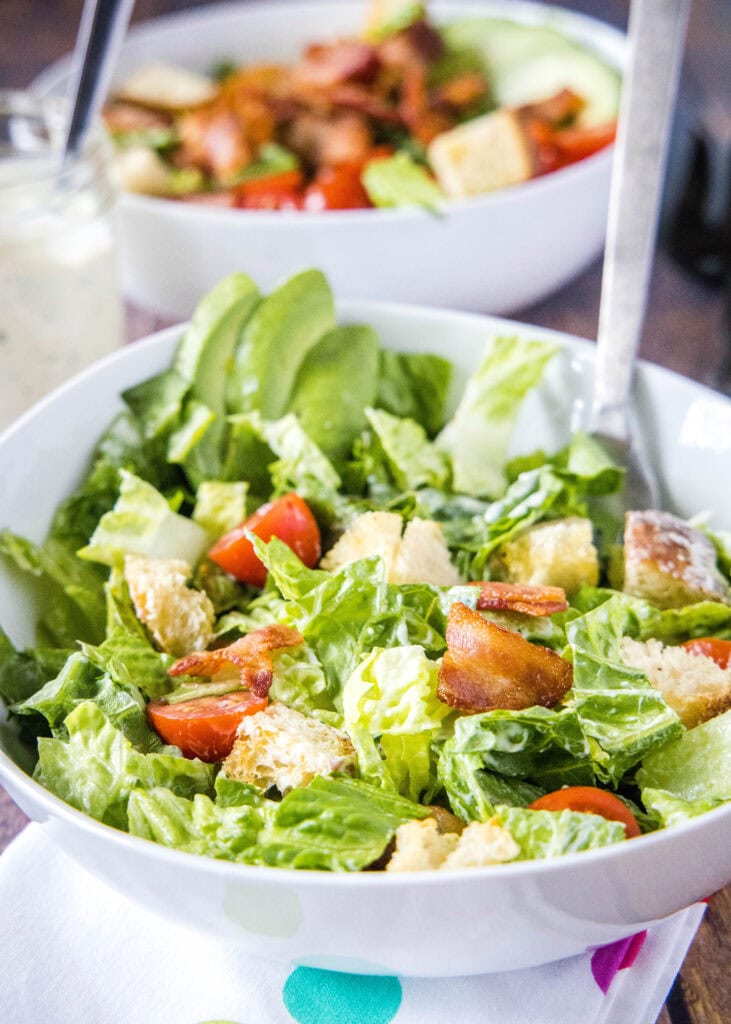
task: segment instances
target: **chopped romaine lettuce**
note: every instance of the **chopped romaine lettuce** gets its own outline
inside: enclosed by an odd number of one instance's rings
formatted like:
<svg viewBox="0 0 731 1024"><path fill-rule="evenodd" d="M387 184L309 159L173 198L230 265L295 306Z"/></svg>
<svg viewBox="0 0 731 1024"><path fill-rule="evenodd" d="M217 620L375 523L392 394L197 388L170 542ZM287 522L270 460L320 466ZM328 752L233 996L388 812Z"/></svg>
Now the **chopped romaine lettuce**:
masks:
<svg viewBox="0 0 731 1024"><path fill-rule="evenodd" d="M142 753L136 750L122 732L114 727L95 703L87 701L76 706L64 721L69 740L41 738L38 744L39 758L34 777L46 788L76 808L103 822L121 829L127 829L127 802L133 789L163 786L177 795L189 797L198 792L207 793L212 791L214 769L212 765L167 753Z"/></svg>
<svg viewBox="0 0 731 1024"><path fill-rule="evenodd" d="M500 807L497 813L499 823L511 833L521 850L518 860L547 859L606 846L622 841L626 838L624 825L593 814L575 812L568 810L559 812L513 807Z"/></svg>
<svg viewBox="0 0 731 1024"><path fill-rule="evenodd" d="M406 152L400 151L389 157L380 158L367 163L361 177L366 193L373 204L378 207L420 206L432 212L438 212L442 203L446 198L441 188L426 168L418 163Z"/></svg>
<svg viewBox="0 0 731 1024"><path fill-rule="evenodd" d="M437 438L437 445L450 454L453 468L453 483L455 491L478 497L497 497L505 490L504 466L507 450L520 407L527 392L539 382L546 364L559 350L555 343L497 336L488 347L477 370L469 378L459 405L453 417Z"/></svg>
<svg viewBox="0 0 731 1024"><path fill-rule="evenodd" d="M122 470L119 497L113 509L102 517L87 546L78 553L82 558L111 565L121 556L127 553L136 553L158 558L175 558L184 560L194 567L208 546L210 540L205 530L190 519L172 511L164 496L151 485L132 474Z"/></svg>
<svg viewBox="0 0 731 1024"><path fill-rule="evenodd" d="M196 500L192 515L193 521L203 527L212 539L217 539L243 523L247 516L247 508L246 503L248 486L246 481L203 481L196 492Z"/></svg>

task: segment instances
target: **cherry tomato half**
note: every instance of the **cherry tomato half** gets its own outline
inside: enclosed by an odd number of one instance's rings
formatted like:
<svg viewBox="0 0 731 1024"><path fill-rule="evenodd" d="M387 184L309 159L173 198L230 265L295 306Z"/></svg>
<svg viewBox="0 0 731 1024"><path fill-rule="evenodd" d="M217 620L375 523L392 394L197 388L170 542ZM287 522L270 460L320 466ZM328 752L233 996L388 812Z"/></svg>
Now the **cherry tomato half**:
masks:
<svg viewBox="0 0 731 1024"><path fill-rule="evenodd" d="M725 669L731 667L731 641L712 638L699 638L685 642L682 646L691 653L695 655L702 655L712 659L720 668Z"/></svg>
<svg viewBox="0 0 731 1024"><path fill-rule="evenodd" d="M248 691L237 691L222 695L202 697L174 704L158 701L149 703L146 710L149 721L164 742L180 747L184 756L190 758L197 758L210 763L222 760L230 753L234 743L238 726L244 717L264 710L268 702L267 697L258 697Z"/></svg>
<svg viewBox="0 0 731 1024"><path fill-rule="evenodd" d="M243 524L220 538L208 553L209 557L227 572L241 582L262 588L266 582L267 569L255 554L253 546L245 535L245 531L250 531L266 542L276 536L289 546L306 566L313 569L319 560L321 551L320 532L314 516L302 498L295 493L289 493L261 507Z"/></svg>
<svg viewBox="0 0 731 1024"><path fill-rule="evenodd" d="M568 810L598 815L608 820L617 821L624 825L627 838L640 836L641 831L635 818L628 808L619 798L604 790L589 786L573 786L549 793L530 804L530 809L556 811Z"/></svg>
<svg viewBox="0 0 731 1024"><path fill-rule="evenodd" d="M274 210L290 210L301 209L303 201L302 182L302 175L298 168L276 174L259 177L241 183L235 187L237 206L247 209Z"/></svg>
<svg viewBox="0 0 731 1024"><path fill-rule="evenodd" d="M304 209L314 212L326 210L338 210L368 208L371 204L361 181L362 164L348 163L335 166L324 166L317 174L313 182L306 190L304 200Z"/></svg>

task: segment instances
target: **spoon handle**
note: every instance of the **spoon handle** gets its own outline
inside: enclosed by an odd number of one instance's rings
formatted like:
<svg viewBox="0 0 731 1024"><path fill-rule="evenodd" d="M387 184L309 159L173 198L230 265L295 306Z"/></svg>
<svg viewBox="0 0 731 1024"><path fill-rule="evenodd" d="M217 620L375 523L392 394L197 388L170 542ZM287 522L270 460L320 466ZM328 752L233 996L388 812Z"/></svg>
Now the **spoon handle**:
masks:
<svg viewBox="0 0 731 1024"><path fill-rule="evenodd" d="M74 73L72 79L73 106L68 126L63 158L65 162L77 154L90 125L100 109L108 90L112 72L129 20L135 0L85 0L74 56Z"/></svg>
<svg viewBox="0 0 731 1024"><path fill-rule="evenodd" d="M603 272L596 359L596 372L590 431L622 441L630 437L629 405L634 365L642 331L663 180L668 141L681 64L690 0L632 0L629 25L630 61L624 79L614 159Z"/></svg>

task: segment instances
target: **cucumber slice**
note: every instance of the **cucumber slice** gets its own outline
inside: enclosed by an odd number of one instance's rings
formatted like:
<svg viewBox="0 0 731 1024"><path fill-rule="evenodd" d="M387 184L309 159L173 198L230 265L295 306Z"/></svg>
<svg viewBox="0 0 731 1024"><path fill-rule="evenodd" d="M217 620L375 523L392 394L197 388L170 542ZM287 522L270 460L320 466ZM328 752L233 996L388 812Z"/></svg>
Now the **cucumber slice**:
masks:
<svg viewBox="0 0 731 1024"><path fill-rule="evenodd" d="M578 125L587 127L607 123L617 116L621 83L619 73L596 54L551 28L526 25L495 18L470 18L449 24L442 31L449 47L470 47L479 51L484 61L495 99L500 106L517 106L546 99L564 88L569 88L584 98L586 105L577 120Z"/></svg>

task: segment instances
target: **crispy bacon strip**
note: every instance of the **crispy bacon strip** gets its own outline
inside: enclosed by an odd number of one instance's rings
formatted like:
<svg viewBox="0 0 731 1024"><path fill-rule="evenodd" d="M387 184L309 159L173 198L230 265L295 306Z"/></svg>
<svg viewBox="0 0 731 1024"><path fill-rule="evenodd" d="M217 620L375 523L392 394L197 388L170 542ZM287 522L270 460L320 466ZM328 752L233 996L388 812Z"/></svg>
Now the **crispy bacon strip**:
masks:
<svg viewBox="0 0 731 1024"><path fill-rule="evenodd" d="M375 48L359 40L344 39L331 44L314 44L307 48L304 58L292 68L292 80L298 84L326 88L348 81L371 82L379 69L379 59Z"/></svg>
<svg viewBox="0 0 731 1024"><path fill-rule="evenodd" d="M530 643L518 634L500 627L486 620L477 612L458 602L450 608L446 635L448 648L439 671L438 696L444 702L463 711L475 713L500 709L519 710L538 705L548 707L555 705L572 686L572 666L553 651Z"/></svg>
<svg viewBox="0 0 731 1024"><path fill-rule="evenodd" d="M194 652L176 661L168 671L171 676L187 675L212 677L232 665L240 669L241 683L258 697L267 697L273 678L273 667L269 652L284 647L296 646L305 640L296 629L279 625L268 625L252 632L226 647L210 651Z"/></svg>
<svg viewBox="0 0 731 1024"><path fill-rule="evenodd" d="M489 581L474 583L480 590L477 605L478 610L515 612L532 616L547 616L564 611L569 607L563 588L550 586L538 586Z"/></svg>

